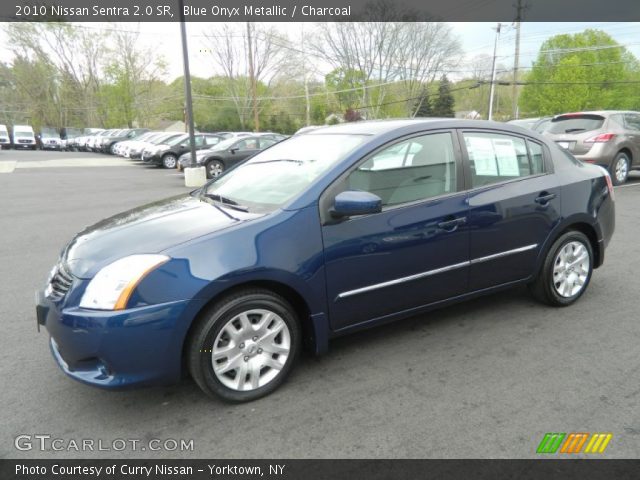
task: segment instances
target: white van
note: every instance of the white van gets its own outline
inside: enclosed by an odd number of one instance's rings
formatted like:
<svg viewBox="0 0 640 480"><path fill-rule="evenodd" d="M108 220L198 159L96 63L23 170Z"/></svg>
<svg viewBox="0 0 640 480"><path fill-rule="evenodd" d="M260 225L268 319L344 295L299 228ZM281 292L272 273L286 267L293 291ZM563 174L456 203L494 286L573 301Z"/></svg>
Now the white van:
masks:
<svg viewBox="0 0 640 480"><path fill-rule="evenodd" d="M6 126L1 124L0 125L0 148L2 149L9 148L11 144L9 134Z"/></svg>
<svg viewBox="0 0 640 480"><path fill-rule="evenodd" d="M15 149L22 148L29 148L35 150L37 146L33 128L28 125L14 125L13 130L13 144Z"/></svg>

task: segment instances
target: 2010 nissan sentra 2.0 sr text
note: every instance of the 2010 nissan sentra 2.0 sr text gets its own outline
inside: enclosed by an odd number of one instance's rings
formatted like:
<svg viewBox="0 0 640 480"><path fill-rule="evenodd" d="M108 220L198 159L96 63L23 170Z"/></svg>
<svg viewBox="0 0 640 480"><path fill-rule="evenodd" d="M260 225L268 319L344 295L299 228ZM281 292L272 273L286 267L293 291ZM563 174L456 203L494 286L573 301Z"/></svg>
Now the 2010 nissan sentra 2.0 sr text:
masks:
<svg viewBox="0 0 640 480"><path fill-rule="evenodd" d="M594 269L601 266L614 229L614 194L609 174L603 168L581 162L538 134L513 126L488 122L433 119L362 122L323 128L295 136L261 152L191 194L162 200L106 219L78 234L64 249L37 301L37 320L48 329L53 356L66 375L90 385L109 388L177 381L186 369L205 392L232 401L252 400L275 390L289 374L303 345L317 354L326 351L333 337L525 282L539 300L558 307L572 305L586 290Z"/></svg>

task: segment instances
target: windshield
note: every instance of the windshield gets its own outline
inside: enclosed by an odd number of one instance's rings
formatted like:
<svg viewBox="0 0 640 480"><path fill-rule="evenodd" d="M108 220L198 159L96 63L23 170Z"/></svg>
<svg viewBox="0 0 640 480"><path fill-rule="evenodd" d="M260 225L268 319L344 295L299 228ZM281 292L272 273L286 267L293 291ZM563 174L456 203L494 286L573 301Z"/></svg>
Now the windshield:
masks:
<svg viewBox="0 0 640 480"><path fill-rule="evenodd" d="M150 133L145 133L134 139L137 141L145 141L152 138L158 134Z"/></svg>
<svg viewBox="0 0 640 480"><path fill-rule="evenodd" d="M224 150L231 147L232 145L240 140L240 139L235 137L229 139L223 140L216 144L209 147L209 150ZM201 153L204 154L206 153Z"/></svg>
<svg viewBox="0 0 640 480"><path fill-rule="evenodd" d="M29 138L33 137L33 134L31 132L21 131L14 131L14 136L18 138Z"/></svg>
<svg viewBox="0 0 640 480"><path fill-rule="evenodd" d="M245 206L254 211L266 212L276 209L306 189L313 181L365 141L367 136L338 134L329 134L325 135L303 135L286 140L257 154L245 163L230 171L206 187L204 195L225 199L224 203L233 203Z"/></svg>
<svg viewBox="0 0 640 480"><path fill-rule="evenodd" d="M41 135L43 138L47 138L56 137L54 138L60 137L58 133L55 129L51 128L42 128L41 131Z"/></svg>
<svg viewBox="0 0 640 480"><path fill-rule="evenodd" d="M149 141L149 143L153 144L158 145L162 143L166 143L170 140L177 137L184 135L182 134L165 134Z"/></svg>
<svg viewBox="0 0 640 480"><path fill-rule="evenodd" d="M174 138L172 138L166 142L167 145L172 146L176 145L181 142L189 138L188 135L184 134L186 135L181 135Z"/></svg>
<svg viewBox="0 0 640 480"><path fill-rule="evenodd" d="M574 133L579 133L594 130L601 128L604 122L604 118L598 115L572 115L570 116L564 116L553 119L550 125L546 131L553 134Z"/></svg>

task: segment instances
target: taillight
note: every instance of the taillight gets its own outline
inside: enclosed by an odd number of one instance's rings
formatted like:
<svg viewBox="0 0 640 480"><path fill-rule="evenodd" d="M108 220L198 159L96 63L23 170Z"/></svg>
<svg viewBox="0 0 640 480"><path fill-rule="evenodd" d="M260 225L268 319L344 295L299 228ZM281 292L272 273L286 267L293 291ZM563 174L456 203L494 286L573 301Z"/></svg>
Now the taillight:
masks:
<svg viewBox="0 0 640 480"><path fill-rule="evenodd" d="M584 143L603 143L607 142L611 140L615 137L615 133L605 133L590 138L585 140L584 139Z"/></svg>
<svg viewBox="0 0 640 480"><path fill-rule="evenodd" d="M605 169L603 168L605 176L605 178L608 190L610 196L613 201L615 200L614 193L614 191L612 181L609 172Z"/></svg>

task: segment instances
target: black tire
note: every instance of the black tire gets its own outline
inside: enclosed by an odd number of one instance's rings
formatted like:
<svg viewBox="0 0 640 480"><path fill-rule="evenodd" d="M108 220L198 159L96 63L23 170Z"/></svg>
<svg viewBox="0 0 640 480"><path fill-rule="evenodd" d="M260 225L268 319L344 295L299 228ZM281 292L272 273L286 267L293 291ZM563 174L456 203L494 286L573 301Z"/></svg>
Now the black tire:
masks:
<svg viewBox="0 0 640 480"><path fill-rule="evenodd" d="M115 151L116 143L114 143L110 145L108 150L110 154L115 155L116 155Z"/></svg>
<svg viewBox="0 0 640 480"><path fill-rule="evenodd" d="M275 390L284 382L291 371L299 354L301 342L301 331L296 313L287 300L271 291L263 289L245 289L237 292L223 298L204 311L193 327L187 342L186 358L191 375L200 388L209 396L231 402L245 402L254 400L269 394ZM242 391L225 386L214 372L212 354L214 343L225 326L239 314L252 309L267 310L276 314L283 320L288 330L290 341L289 353L282 368L268 383L251 390ZM240 353L240 345L233 348L234 355L237 348ZM264 367L259 367L261 376ZM259 362L261 357L254 359Z"/></svg>
<svg viewBox="0 0 640 480"><path fill-rule="evenodd" d="M171 153L167 153L169 154L165 154L162 158L162 165L164 168L171 169L175 169L177 164L178 159L177 159L176 155L175 155Z"/></svg>
<svg viewBox="0 0 640 480"><path fill-rule="evenodd" d="M613 185L619 185L623 184L627 181L631 165L631 160L628 154L624 152L619 152L615 157L609 169Z"/></svg>
<svg viewBox="0 0 640 480"><path fill-rule="evenodd" d="M207 161L205 165L206 169L206 175L208 179L211 179L221 175L225 171L225 166L223 162L216 159L212 159Z"/></svg>
<svg viewBox="0 0 640 480"><path fill-rule="evenodd" d="M594 256L592 247L590 241L583 233L576 231L570 231L560 236L553 244L547 253L541 268L535 279L529 286L534 297L541 302L552 306L561 307L569 306L577 301L584 293L587 289L593 272ZM557 257L561 250L572 242L576 242L582 245L588 254L588 272L580 290L569 296L564 296L559 293L556 286L558 284L554 278L554 267L556 263L560 261Z"/></svg>

